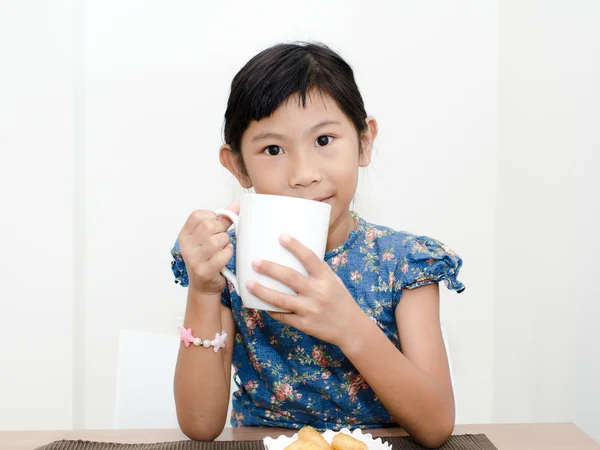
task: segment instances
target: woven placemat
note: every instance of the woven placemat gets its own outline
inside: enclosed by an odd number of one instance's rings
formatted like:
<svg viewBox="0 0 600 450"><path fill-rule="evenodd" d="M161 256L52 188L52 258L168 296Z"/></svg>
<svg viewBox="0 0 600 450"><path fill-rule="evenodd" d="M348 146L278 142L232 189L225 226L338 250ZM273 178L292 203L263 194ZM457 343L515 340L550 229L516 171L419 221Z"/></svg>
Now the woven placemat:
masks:
<svg viewBox="0 0 600 450"><path fill-rule="evenodd" d="M77 440L61 440L47 444L35 450L264 450L263 441L220 441L214 442L180 441L145 444L106 443ZM440 450L498 450L484 434L453 435L443 446L439 447ZM391 444L394 450L420 450L424 448L417 444L409 437L386 437L381 439Z"/></svg>

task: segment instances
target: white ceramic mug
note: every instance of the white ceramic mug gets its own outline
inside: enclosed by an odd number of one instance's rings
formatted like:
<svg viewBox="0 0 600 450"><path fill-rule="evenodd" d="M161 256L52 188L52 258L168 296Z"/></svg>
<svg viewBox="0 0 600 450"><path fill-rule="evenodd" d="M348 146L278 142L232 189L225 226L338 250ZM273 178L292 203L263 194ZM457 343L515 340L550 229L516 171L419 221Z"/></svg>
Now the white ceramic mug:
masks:
<svg viewBox="0 0 600 450"><path fill-rule="evenodd" d="M288 234L309 248L323 261L328 233L331 208L330 204L292 197L258 194L244 194L241 199L240 216L226 209L215 210L216 216L226 216L232 220L237 240L236 251L236 268L237 276L225 267L221 272L233 285L236 291L241 296L244 307L270 311L285 311L263 301L250 293L246 286L247 281L254 280L269 288L288 294L297 295L292 289L277 280L256 272L252 266L252 261L258 259L272 261L292 268L307 276L307 272L299 260L280 244L279 237L283 234Z"/></svg>

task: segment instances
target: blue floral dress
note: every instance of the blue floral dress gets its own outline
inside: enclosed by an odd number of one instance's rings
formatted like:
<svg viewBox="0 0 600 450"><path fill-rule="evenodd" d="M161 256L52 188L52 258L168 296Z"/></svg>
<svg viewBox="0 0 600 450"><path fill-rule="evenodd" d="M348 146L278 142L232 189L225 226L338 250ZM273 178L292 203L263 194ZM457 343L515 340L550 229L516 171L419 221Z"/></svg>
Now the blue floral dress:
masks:
<svg viewBox="0 0 600 450"><path fill-rule="evenodd" d="M236 370L238 389L233 395L232 426L270 426L298 428L308 424L318 429L367 428L397 425L364 379L337 346L319 340L296 329L273 320L263 311L243 308L241 299L229 281L221 302L231 310L236 329L233 365ZM429 237L415 235L368 223L354 213L350 213L358 220L358 226L343 245L326 253L325 260L342 280L357 303L397 347L401 349L395 317L395 309L401 299L403 289L410 289L443 281L449 289L462 292L465 286L456 279L462 264L461 258L445 245ZM176 282L186 287L189 279L177 242L172 250L173 259L172 268ZM235 254L227 267L235 273ZM235 249L235 238L232 234L232 240Z"/></svg>

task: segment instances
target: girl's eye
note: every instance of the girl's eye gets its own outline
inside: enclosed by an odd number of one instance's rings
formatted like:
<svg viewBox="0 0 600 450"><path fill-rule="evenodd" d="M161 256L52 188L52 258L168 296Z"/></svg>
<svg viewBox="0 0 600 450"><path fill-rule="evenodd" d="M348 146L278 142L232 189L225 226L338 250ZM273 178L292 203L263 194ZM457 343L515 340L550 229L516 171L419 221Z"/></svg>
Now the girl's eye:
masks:
<svg viewBox="0 0 600 450"><path fill-rule="evenodd" d="M272 145L267 147L262 151L267 153L271 156L278 156L282 151L281 147L274 145Z"/></svg>
<svg viewBox="0 0 600 450"><path fill-rule="evenodd" d="M333 137L331 136L325 135L317 138L317 139L315 142L317 145L322 147L327 145L331 143L333 139Z"/></svg>

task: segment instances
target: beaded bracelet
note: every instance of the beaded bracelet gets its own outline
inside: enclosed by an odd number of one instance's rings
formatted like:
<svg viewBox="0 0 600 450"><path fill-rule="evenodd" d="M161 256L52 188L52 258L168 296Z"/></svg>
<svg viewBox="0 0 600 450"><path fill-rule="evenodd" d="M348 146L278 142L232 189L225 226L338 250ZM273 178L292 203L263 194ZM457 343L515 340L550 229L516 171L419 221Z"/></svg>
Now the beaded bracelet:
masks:
<svg viewBox="0 0 600 450"><path fill-rule="evenodd" d="M223 329L221 333L216 333L214 340L204 339L203 341L200 337L193 337L191 328L186 328L181 324L179 328L180 332L180 338L184 343L187 348L191 344L197 347L201 346L205 348L213 347L214 352L217 353L220 349L225 347L225 342L227 338L227 333Z"/></svg>

